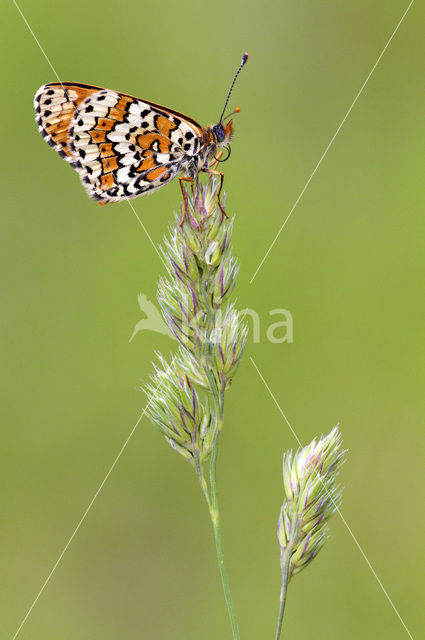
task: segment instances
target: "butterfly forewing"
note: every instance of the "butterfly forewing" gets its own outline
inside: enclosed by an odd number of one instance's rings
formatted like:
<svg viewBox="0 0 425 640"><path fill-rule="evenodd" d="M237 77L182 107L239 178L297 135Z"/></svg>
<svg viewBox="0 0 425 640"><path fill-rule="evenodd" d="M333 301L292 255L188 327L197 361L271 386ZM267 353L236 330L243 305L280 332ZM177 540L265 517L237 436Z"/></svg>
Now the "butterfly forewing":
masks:
<svg viewBox="0 0 425 640"><path fill-rule="evenodd" d="M183 115L155 104L124 94L92 86L73 83L51 83L40 88L35 97L35 107L40 131L48 143L77 170L91 196L103 203L134 197L167 183L176 176L187 158L196 154L202 142L202 129L199 124Z"/></svg>

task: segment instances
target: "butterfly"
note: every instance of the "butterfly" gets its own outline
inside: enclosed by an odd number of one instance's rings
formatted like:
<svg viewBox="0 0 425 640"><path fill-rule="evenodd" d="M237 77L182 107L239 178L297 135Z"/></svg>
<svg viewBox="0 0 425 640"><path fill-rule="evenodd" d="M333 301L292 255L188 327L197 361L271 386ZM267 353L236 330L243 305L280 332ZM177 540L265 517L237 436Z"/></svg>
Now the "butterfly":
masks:
<svg viewBox="0 0 425 640"><path fill-rule="evenodd" d="M246 53L234 78L218 123L212 126L203 127L191 118L169 108L119 92L85 84L69 82L54 82L43 85L35 95L34 104L39 131L45 139L78 173L90 196L102 205L139 196L163 186L180 174L180 186L184 201L183 219L188 204L182 181L194 182L200 172L215 173L221 176L220 193L224 174L213 169L214 162L226 161L230 155L230 143L233 133L233 120L224 121L240 109L224 117L226 108L237 77L249 57ZM227 147L228 156L222 159L221 147ZM225 214L218 196L220 210Z"/></svg>

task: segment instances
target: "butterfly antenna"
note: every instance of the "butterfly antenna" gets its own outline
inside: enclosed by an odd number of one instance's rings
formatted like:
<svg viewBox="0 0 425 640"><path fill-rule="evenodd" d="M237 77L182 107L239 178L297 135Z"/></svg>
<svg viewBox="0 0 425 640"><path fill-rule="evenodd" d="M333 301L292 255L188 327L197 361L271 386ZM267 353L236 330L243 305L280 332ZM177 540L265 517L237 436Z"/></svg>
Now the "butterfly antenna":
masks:
<svg viewBox="0 0 425 640"><path fill-rule="evenodd" d="M248 59L248 55L246 52L243 56L240 66L235 75L232 84L228 93L227 98L219 121L221 124L226 109L233 89L238 76L245 64Z"/></svg>

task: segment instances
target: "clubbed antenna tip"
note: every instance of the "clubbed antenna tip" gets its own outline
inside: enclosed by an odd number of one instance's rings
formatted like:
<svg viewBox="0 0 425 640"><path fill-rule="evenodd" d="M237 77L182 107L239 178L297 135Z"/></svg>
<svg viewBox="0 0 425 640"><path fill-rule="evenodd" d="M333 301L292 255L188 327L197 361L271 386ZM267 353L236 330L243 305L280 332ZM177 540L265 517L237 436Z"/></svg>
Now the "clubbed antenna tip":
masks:
<svg viewBox="0 0 425 640"><path fill-rule="evenodd" d="M219 121L221 123L223 119L225 111L227 107L232 91L238 76L243 67L247 61L248 59L248 53L244 53L241 63L234 77L232 84L228 93L226 101L222 112Z"/></svg>

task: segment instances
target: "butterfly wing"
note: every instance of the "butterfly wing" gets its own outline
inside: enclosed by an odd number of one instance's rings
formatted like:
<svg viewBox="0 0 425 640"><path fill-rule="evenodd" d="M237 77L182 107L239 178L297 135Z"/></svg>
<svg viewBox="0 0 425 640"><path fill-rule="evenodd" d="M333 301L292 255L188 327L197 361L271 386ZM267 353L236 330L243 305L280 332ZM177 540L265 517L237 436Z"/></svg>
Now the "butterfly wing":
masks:
<svg viewBox="0 0 425 640"><path fill-rule="evenodd" d="M202 139L202 129L198 123L179 113L149 102L140 100L128 95L92 86L73 83L51 83L42 87L36 94L35 106L40 132L49 144L77 170L90 195L102 203L135 197L165 184L177 176L184 162L199 151Z"/></svg>
<svg viewBox="0 0 425 640"><path fill-rule="evenodd" d="M84 99L99 89L82 85L73 85L65 86L69 83L52 83L47 85L42 86L35 95L34 104L36 119L40 132L47 142L52 147L66 160L73 164L73 155L68 143L69 129L75 112L79 107Z"/></svg>

